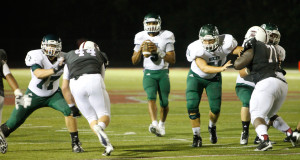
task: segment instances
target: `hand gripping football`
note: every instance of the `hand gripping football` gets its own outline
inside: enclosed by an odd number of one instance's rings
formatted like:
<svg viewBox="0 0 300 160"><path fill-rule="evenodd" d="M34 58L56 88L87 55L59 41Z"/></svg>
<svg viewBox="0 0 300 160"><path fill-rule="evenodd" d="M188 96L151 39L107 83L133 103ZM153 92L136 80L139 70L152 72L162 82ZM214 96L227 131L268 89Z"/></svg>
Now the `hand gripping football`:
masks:
<svg viewBox="0 0 300 160"><path fill-rule="evenodd" d="M144 41L143 45L143 49L142 52L145 57L149 57L152 53L156 52L157 48L155 44L149 40L145 40L147 41Z"/></svg>

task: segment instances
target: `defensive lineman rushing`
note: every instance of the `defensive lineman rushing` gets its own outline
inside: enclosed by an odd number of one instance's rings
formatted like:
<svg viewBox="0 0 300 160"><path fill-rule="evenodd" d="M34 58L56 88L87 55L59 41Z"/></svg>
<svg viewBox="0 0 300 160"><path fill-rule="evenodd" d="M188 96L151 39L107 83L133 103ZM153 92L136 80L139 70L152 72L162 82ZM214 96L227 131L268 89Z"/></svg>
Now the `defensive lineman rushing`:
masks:
<svg viewBox="0 0 300 160"><path fill-rule="evenodd" d="M1 129L5 137L7 137L21 125L22 125L29 116L36 110L43 107L47 107L47 106L59 111L64 114L65 118L66 125L71 136L71 143L73 152L83 152L82 148L79 141L77 127L77 122L75 118L73 118L71 110L64 98L61 91L59 87L59 78L63 72L62 70L63 66L60 62L61 47L61 39L55 35L50 34L43 37L41 45L41 49L33 50L28 52L25 61L27 66L31 67L31 80L24 96L24 105L15 108L12 113L9 119L5 123L1 125Z"/></svg>
<svg viewBox="0 0 300 160"><path fill-rule="evenodd" d="M104 131L105 128L109 125L110 119L110 100L104 83L105 69L108 64L108 59L105 53L101 52L97 44L91 41L86 41L81 44L79 49L68 52L65 56L65 60L66 64L64 68L63 85L62 83L63 94L67 101L67 102L72 103L72 94L79 109L83 115L87 120L92 130L98 137L101 143L105 148L103 155L108 157L113 150L113 147Z"/></svg>
<svg viewBox="0 0 300 160"><path fill-rule="evenodd" d="M174 65L175 61L175 53L174 48L175 38L172 32L165 30L161 30L161 19L159 15L155 13L148 13L144 18L144 31L139 32L135 35L134 44L135 44L134 51L132 58L132 62L134 65L139 63L143 56L144 62L143 60L144 72L143 85L144 89L147 94L148 102L148 106L150 117L152 121L149 127L149 131L157 136L165 136L165 123L169 109L169 104L168 99L170 91L169 70L169 63ZM157 120L157 110L156 101L157 93L159 94L160 104L160 120L158 124Z"/></svg>
<svg viewBox="0 0 300 160"><path fill-rule="evenodd" d="M247 67L247 71L242 74L247 76L250 72L251 77L255 84L255 87L250 100L250 108L251 122L254 126L255 130L261 141L261 142L255 150L256 151L265 151L273 148L269 138L267 131L267 125L272 118L273 120L273 127L281 131L290 137L292 145L295 146L299 139L299 134L295 132L293 133L290 127L286 124L282 118L276 115L276 114L281 107L286 97L288 89L288 86L285 80L285 78L282 74L278 74L279 69L279 51L272 45L266 45L268 37L266 32L263 28L256 26L252 26L247 32L245 36L247 40L244 46L244 52L235 62L234 67L237 69L242 69Z"/></svg>
<svg viewBox="0 0 300 160"><path fill-rule="evenodd" d="M204 88L208 97L209 105L210 109L209 116L209 124L208 129L210 133L210 140L213 144L217 143L216 125L218 118L220 114L221 107L222 81L221 72L225 71L228 67L232 65L230 60L225 64L227 55L234 51L237 46L237 42L232 35L226 34L220 35L217 27L211 24L208 24L201 27L199 34L199 39L191 43L188 47L186 53L187 61L192 62L190 70L187 77L187 87L186 92L187 108L192 127L193 135L193 142L192 147L202 147L202 139L200 135L200 117L199 106ZM234 53L238 53L238 48Z"/></svg>
<svg viewBox="0 0 300 160"><path fill-rule="evenodd" d="M239 74L236 81L236 93L239 98L242 102L243 105L241 109L241 117L243 129L243 132L241 133L240 144L246 145L248 143L249 131L250 117L249 108L249 104L252 92L253 92L255 85L250 75L248 75L242 78L241 78ZM274 46L278 52L279 60L279 64L280 64L284 61L285 57L285 51L282 47L278 45L280 40L280 33L277 26L273 24L269 23L268 24L264 24L260 26L267 31L268 38L268 42L266 42L270 45L274 45ZM279 66L280 67L277 73L278 74L285 74L285 71ZM257 135L254 141L254 144L259 144L260 142L259 138ZM273 119L271 119L270 123L269 121L268 127L273 124ZM250 37L245 37L245 39L243 45L244 47L245 41Z"/></svg>
<svg viewBox="0 0 300 160"><path fill-rule="evenodd" d="M2 117L2 113L4 102L4 91L3 78L6 79L11 88L13 89L14 93L16 100L15 98L16 103L21 100L23 95L20 89L19 88L18 84L11 72L7 64L7 56L6 52L2 49L0 49L0 71L1 69L0 76L1 76L0 83L0 125L1 123ZM7 149L7 143L1 130L0 128L0 149L1 153L5 153Z"/></svg>

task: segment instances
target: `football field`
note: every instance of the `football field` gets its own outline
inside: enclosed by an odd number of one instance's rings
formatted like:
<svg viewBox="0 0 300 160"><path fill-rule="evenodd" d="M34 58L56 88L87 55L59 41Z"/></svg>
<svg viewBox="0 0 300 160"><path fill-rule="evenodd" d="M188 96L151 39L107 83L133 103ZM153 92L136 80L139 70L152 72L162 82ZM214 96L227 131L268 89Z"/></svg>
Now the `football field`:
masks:
<svg viewBox="0 0 300 160"><path fill-rule="evenodd" d="M286 135L271 127L269 130L270 140L277 142L273 146L273 150L264 152L258 152L254 151L257 145L252 144L255 137L255 131L251 124L249 141L248 145L240 145L239 142L242 129L240 115L241 103L235 93L235 82L238 72L232 69L222 73L223 78L223 89L221 113L217 125L218 144L211 144L209 140L208 125L208 119L209 107L205 92L200 103L201 123L201 134L204 145L200 148L192 148L192 131L187 111L185 98L186 78L189 68L180 68L170 69L171 93L170 92L169 103L170 109L166 124L166 136L162 137L158 137L148 132L148 127L151 122L148 112L146 95L142 88L143 69L122 69L108 68L105 77L106 88L110 96L111 104L111 122L105 131L111 142L115 148L110 157L105 157L101 155L104 149L99 142L97 137L90 129L88 123L84 117L78 118L79 137L85 152L81 153L73 153L71 149L71 141L70 136L66 128L63 114L48 107L42 108L36 111L27 119L23 125L14 132L7 138L8 144L8 151L4 154L0 154L0 160L21 159L65 159L69 160L78 159L84 159L88 160L93 159L185 159L189 160L196 159L214 160L243 159L263 159L267 160L271 159L292 160L300 160L300 147L292 147L291 143L282 142ZM289 85L289 92L286 100L278 114L294 129L300 120L300 72L297 70L287 70L286 78ZM2 124L8 119L14 107L14 99L13 93L5 80L4 80L6 99L3 111ZM29 69L12 69L11 71L17 80L23 93L25 92L31 77Z"/></svg>

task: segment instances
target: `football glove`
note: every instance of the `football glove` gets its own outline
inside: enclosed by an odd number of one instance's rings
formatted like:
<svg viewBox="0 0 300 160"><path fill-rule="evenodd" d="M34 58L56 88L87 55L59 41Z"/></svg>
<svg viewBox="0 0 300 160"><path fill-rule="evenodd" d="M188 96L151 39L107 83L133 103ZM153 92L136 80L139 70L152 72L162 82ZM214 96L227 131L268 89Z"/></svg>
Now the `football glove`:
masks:
<svg viewBox="0 0 300 160"><path fill-rule="evenodd" d="M77 107L74 105L70 107L72 116L76 118L77 118L81 117L81 114Z"/></svg>

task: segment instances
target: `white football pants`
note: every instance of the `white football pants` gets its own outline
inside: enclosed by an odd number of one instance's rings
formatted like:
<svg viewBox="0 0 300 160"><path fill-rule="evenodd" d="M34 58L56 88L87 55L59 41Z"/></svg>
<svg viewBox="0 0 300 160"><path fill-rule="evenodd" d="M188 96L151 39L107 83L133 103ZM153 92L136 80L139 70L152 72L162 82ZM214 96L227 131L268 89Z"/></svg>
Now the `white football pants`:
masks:
<svg viewBox="0 0 300 160"><path fill-rule="evenodd" d="M85 74L81 76L76 80L71 78L70 82L70 88L71 92L80 111L90 124L93 120L97 120L103 116L106 115L110 117L110 101L108 93L107 93L103 78L100 74Z"/></svg>
<svg viewBox="0 0 300 160"><path fill-rule="evenodd" d="M276 114L277 114L287 95L288 89L288 85L282 81L278 79L273 77L270 77L263 80L262 80L255 85L255 88L251 96L250 102L250 106L251 122L253 125L254 120L259 117L260 117L266 120L266 123L268 123L270 118Z"/></svg>

